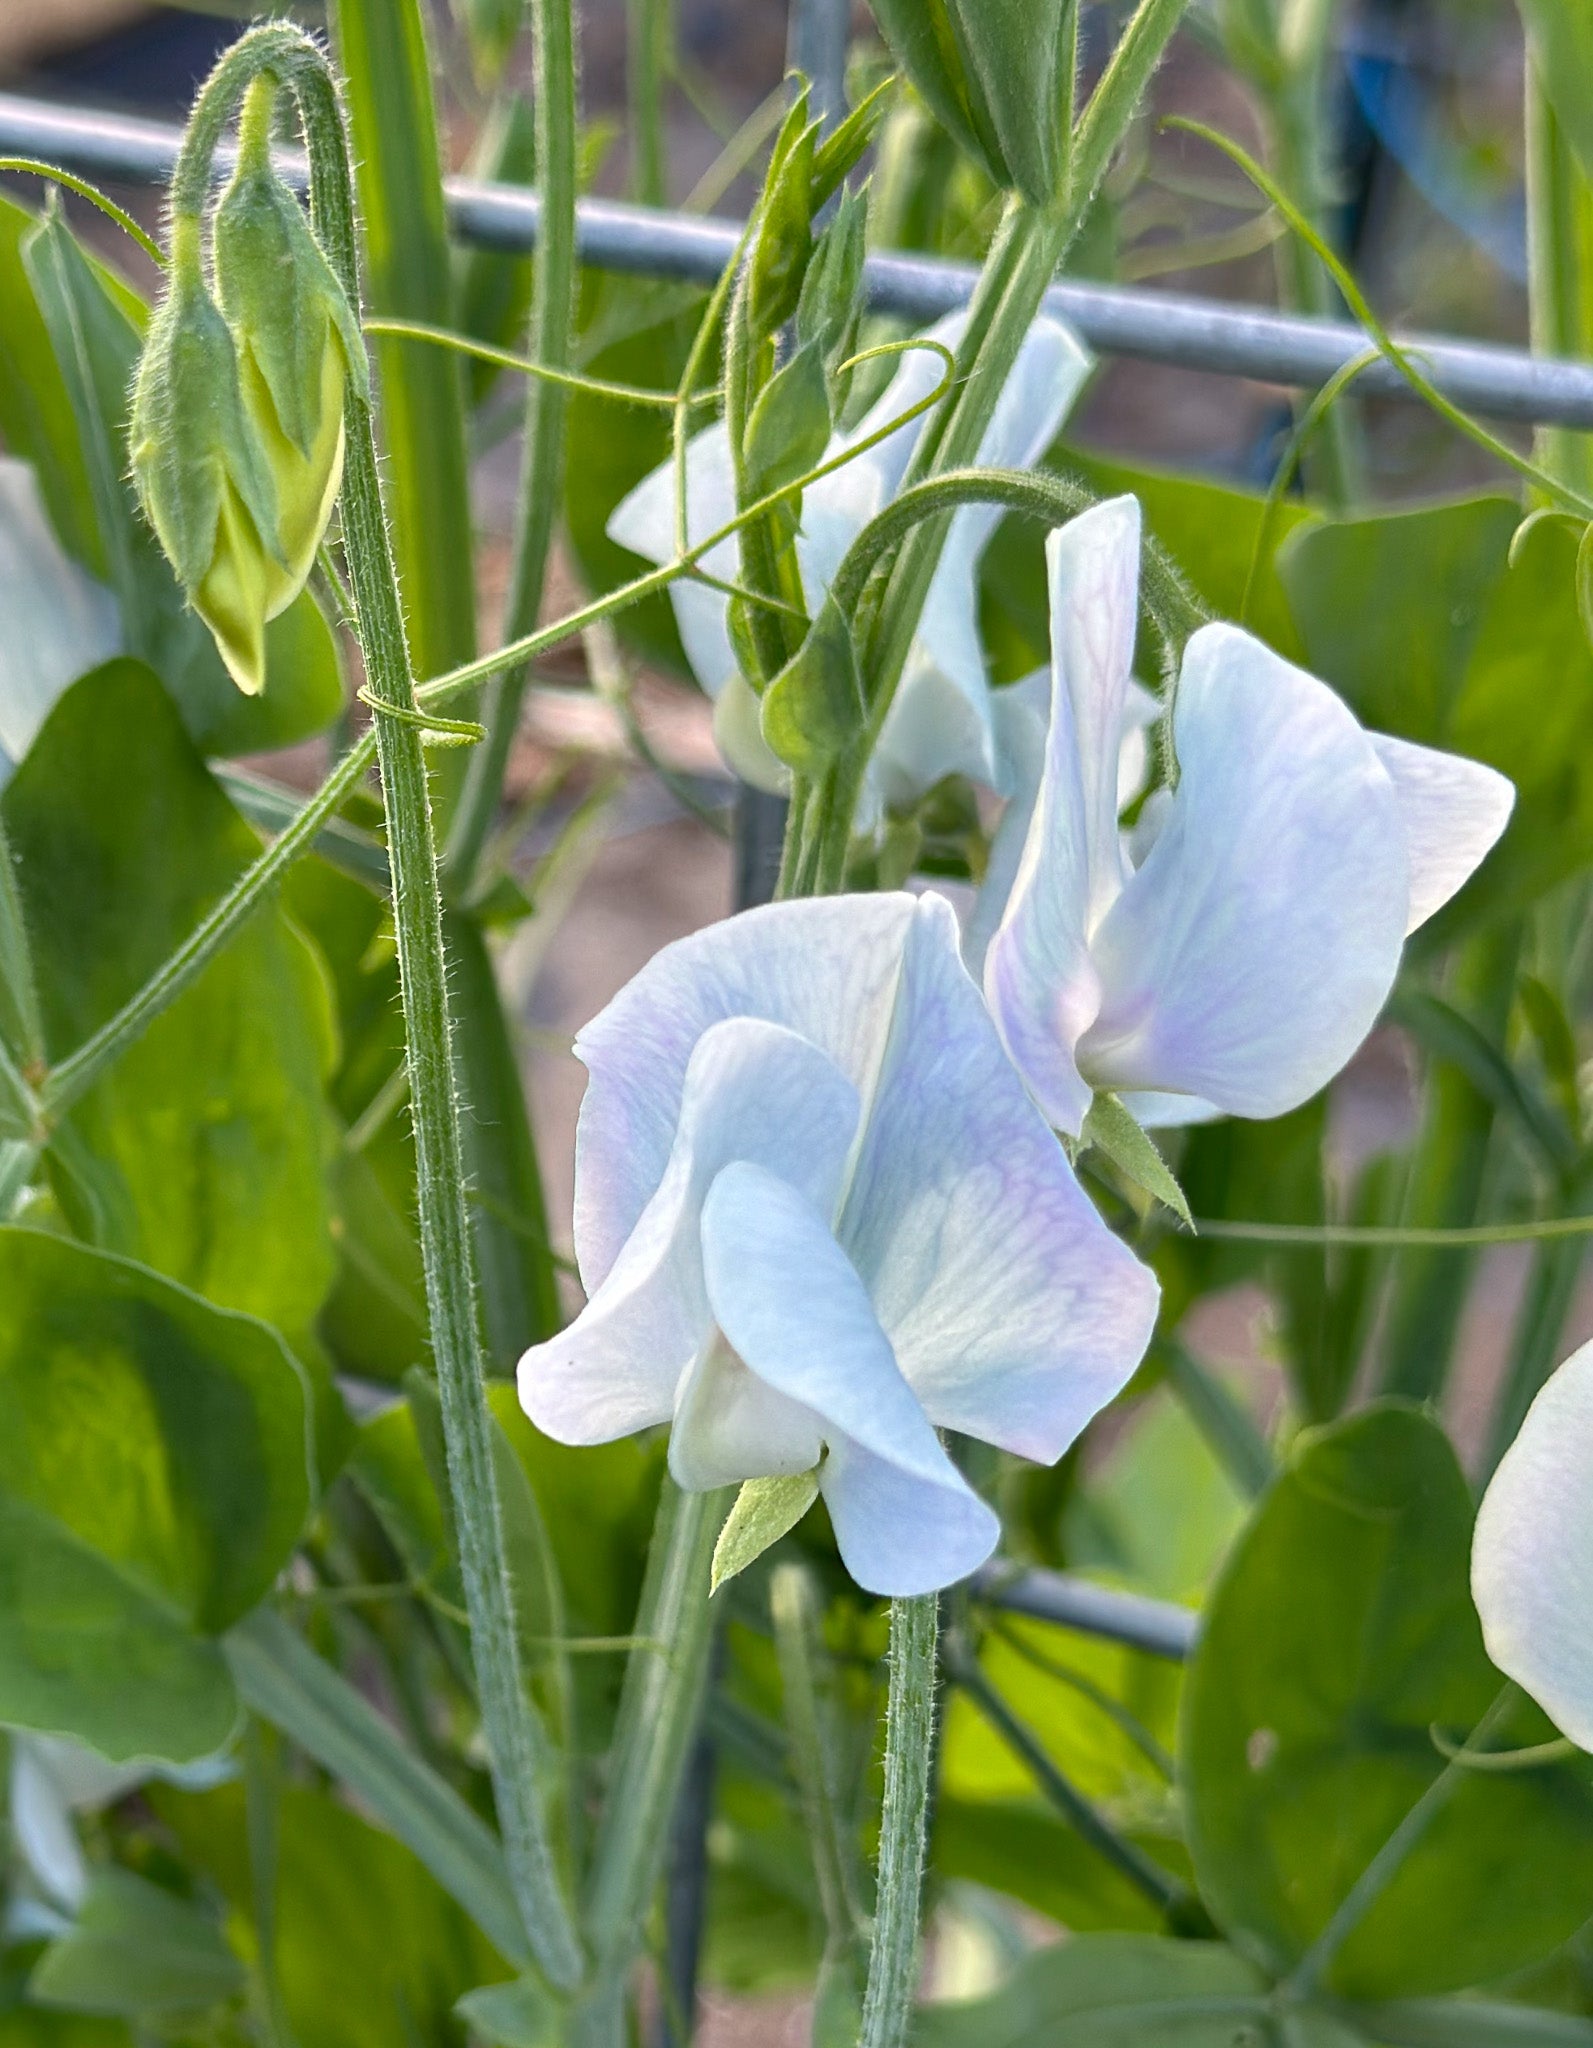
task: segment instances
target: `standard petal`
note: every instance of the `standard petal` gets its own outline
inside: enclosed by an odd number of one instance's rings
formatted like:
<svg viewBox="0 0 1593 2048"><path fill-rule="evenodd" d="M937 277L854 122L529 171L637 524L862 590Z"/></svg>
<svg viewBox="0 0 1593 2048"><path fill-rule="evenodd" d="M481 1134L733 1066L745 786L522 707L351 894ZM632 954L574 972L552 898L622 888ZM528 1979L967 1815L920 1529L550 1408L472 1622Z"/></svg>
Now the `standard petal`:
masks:
<svg viewBox="0 0 1593 2048"><path fill-rule="evenodd" d="M710 698L717 698L739 669L727 628L728 601L721 592L682 576L669 589L684 652L698 682ZM644 478L613 511L607 526L608 537L648 561L661 565L676 553L676 488L673 462L667 462ZM728 432L722 421L692 438L686 449L688 541L694 544L736 517L736 496ZM735 579L739 554L734 537L728 537L703 556L701 566L720 579Z"/></svg>
<svg viewBox="0 0 1593 2048"><path fill-rule="evenodd" d="M781 1026L737 1016L708 1029L695 1046L685 1076L675 1137L662 1179L586 1308L569 1328L523 1355L518 1374L520 1401L539 1428L562 1442L602 1442L669 1419L682 1377L704 1353L713 1325L703 1280L700 1232L702 1206L716 1175L734 1159L774 1165L815 1202L835 1202L860 1113L857 1089L819 1049Z"/></svg>
<svg viewBox="0 0 1593 2048"><path fill-rule="evenodd" d="M926 599L915 640L880 737L874 765L887 801L908 803L949 773L961 773L994 788L1000 779L1002 762L978 614L978 564L1004 513L995 503L962 506L954 516ZM1028 469L1038 462L1056 436L1094 362L1082 345L1062 323L1043 317L1033 324L1000 396L978 453L979 467Z"/></svg>
<svg viewBox="0 0 1593 2048"><path fill-rule="evenodd" d="M1006 1058L978 992L958 959L955 920L943 898L922 897L905 957L890 1046L875 1094L838 1235L866 1285L900 1368L930 1419L1040 1461L1053 1461L1130 1377L1149 1342L1159 1296L1155 1279L1106 1228L1074 1178L1061 1149Z"/></svg>
<svg viewBox="0 0 1593 2048"><path fill-rule="evenodd" d="M1125 866L1117 824L1119 768L1136 628L1140 518L1137 500L1125 496L1095 508L1050 535L1047 545L1051 584L1052 692L1043 774L1004 918L988 953L984 980L991 1008L1009 1052L1053 1126L1078 1134L1093 1091L1079 1071L1074 1048L1096 1017L1102 991L1091 956L1091 934L1124 884Z"/></svg>
<svg viewBox="0 0 1593 2048"><path fill-rule="evenodd" d="M575 1243L583 1283L591 1295L600 1286L664 1175L679 1118L687 1068L698 1041L713 1024L739 1016L785 1025L825 1053L867 1099L885 1047L905 936L914 916L915 899L904 893L783 903L746 912L664 948L577 1037L575 1049L591 1074L578 1125Z"/></svg>
<svg viewBox="0 0 1593 2048"><path fill-rule="evenodd" d="M1585 1345L1565 1361L1540 1392L1486 1491L1477 1519L1472 1558L1472 1590L1491 1660L1536 1700L1572 1741L1593 1750L1593 1345Z"/></svg>
<svg viewBox="0 0 1593 2048"><path fill-rule="evenodd" d="M1515 789L1507 778L1482 763L1373 732L1369 737L1396 790L1406 837L1411 889L1406 932L1413 932L1458 892L1503 833L1514 805Z"/></svg>
<svg viewBox="0 0 1593 2048"><path fill-rule="evenodd" d="M993 692L993 718L998 760L996 789L1007 799L991 843L984 876L963 929L963 959L974 979L981 981L990 943L1004 915L1016 879L1040 787L1045 762L1050 678L1048 672L1041 670Z"/></svg>
<svg viewBox="0 0 1593 2048"><path fill-rule="evenodd" d="M1078 1043L1078 1066L1098 1088L1193 1094L1232 1114L1264 1118L1283 1114L1319 1090L1351 1057L1378 1014L1396 975L1410 898L1405 831L1394 787L1366 733L1334 692L1237 628L1214 624L1190 641L1175 702L1174 734L1180 777L1156 842L1096 932L1091 953L1103 987L1099 1014Z"/></svg>
<svg viewBox="0 0 1593 2048"><path fill-rule="evenodd" d="M961 1481L956 1488L938 1486L875 1456L842 1438L832 1446L818 1478L844 1564L859 1587L881 1596L906 1597L941 1589L968 1576L990 1557L999 1539L1000 1523L990 1508Z"/></svg>

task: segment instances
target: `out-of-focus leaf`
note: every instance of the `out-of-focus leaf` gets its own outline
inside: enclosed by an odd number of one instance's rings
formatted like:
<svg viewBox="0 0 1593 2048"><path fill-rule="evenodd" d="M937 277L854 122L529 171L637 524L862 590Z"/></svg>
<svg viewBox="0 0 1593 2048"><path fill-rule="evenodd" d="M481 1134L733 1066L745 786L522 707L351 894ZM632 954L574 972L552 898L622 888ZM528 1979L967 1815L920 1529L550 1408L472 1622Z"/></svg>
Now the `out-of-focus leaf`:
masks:
<svg viewBox="0 0 1593 2048"><path fill-rule="evenodd" d="M371 313L440 326L452 325L452 283L429 55L420 0L337 0L330 11L351 126L364 246L363 282ZM461 361L454 351L390 337L375 343L387 501L412 661L418 676L433 676L472 658L475 652L475 596ZM458 753L443 756L436 773L445 788L457 786L465 767Z"/></svg>
<svg viewBox="0 0 1593 2048"><path fill-rule="evenodd" d="M298 2048L394 2048L395 2042L448 2042L454 2005L467 1990L508 1972L491 1946L404 1845L373 1827L325 1793L289 1784L280 1793L275 1911L278 1973L287 2019ZM235 1913L253 1917L253 1892L242 1791L229 1785L199 1796L159 1788L152 1797L187 1857L219 1886Z"/></svg>
<svg viewBox="0 0 1593 2048"><path fill-rule="evenodd" d="M29 1997L40 2004L110 2015L145 2016L198 2010L228 2000L244 1989L245 1969L214 1920L199 1908L127 1870L108 1868L97 1874L72 1930L48 1948L29 1980Z"/></svg>
<svg viewBox="0 0 1593 2048"><path fill-rule="evenodd" d="M334 1667L324 1662L278 1615L265 1608L229 1633L225 1652L245 1704L284 1733L358 1797L418 1859L482 1932L515 1959L524 1960L527 1948L499 1843L487 1826L450 1785L402 1743L392 1727Z"/></svg>
<svg viewBox="0 0 1593 2048"><path fill-rule="evenodd" d="M936 1802L933 1868L943 1877L967 1880L1013 1898L1071 1930L1130 1929L1152 1932L1162 1924L1162 1916L1141 1890L1087 1846L1076 1832L1034 1798L970 1799L947 1795Z"/></svg>
<svg viewBox="0 0 1593 2048"><path fill-rule="evenodd" d="M532 269L530 257L473 247L455 252L454 292L458 327L464 333L499 348L513 350L521 346L531 299ZM534 181L535 141L532 107L528 95L514 92L499 98L489 113L472 154L471 175L492 182L529 187ZM465 370L472 400L479 403L504 375L502 367L474 359Z"/></svg>
<svg viewBox="0 0 1593 2048"><path fill-rule="evenodd" d="M527 1346L556 1334L563 1321L540 1169L526 1105L525 1088L497 989L491 956L479 927L467 917L455 914L445 920L454 1013L459 1022L454 1040L482 1317L489 1359L499 1372L510 1372Z"/></svg>
<svg viewBox="0 0 1593 2048"><path fill-rule="evenodd" d="M34 470L26 463L0 457L0 616L6 623L0 646L0 780L22 758L54 703L73 680L119 651L120 630L114 599L105 587L86 574L61 547L46 515Z"/></svg>
<svg viewBox="0 0 1593 2048"><path fill-rule="evenodd" d="M999 1991L984 1999L925 2008L914 2029L915 2048L1064 2048L1151 2048L1234 2048L1250 2039L1265 2040L1266 1984L1254 1967L1229 1948L1213 1943L1181 1942L1128 1933L1084 1935L1028 1956Z"/></svg>
<svg viewBox="0 0 1593 2048"><path fill-rule="evenodd" d="M1578 159L1584 177L1593 181L1593 17L1584 9L1561 0L1517 0L1533 65L1543 90Z"/></svg>
<svg viewBox="0 0 1593 2048"><path fill-rule="evenodd" d="M1467 1485L1442 1429L1416 1408L1387 1404L1301 1437L1217 1584L1186 1685L1180 1745L1190 1844L1205 1901L1235 1939L1281 1974L1300 1960L1387 1839L1447 1766L1432 1729L1461 1743L1498 1697L1502 1680L1486 1659L1467 1584L1472 1508ZM1593 1766L1584 1758L1518 1772L1458 1771L1452 1791L1338 1951L1325 1980L1336 1993L1364 1997L1418 1996L1494 1979L1551 1953L1593 1910ZM1529 1746L1553 1732L1538 1710L1523 1701L1493 1735L1497 1748Z"/></svg>
<svg viewBox="0 0 1593 2048"><path fill-rule="evenodd" d="M622 406L581 390L570 395L567 419L569 446L580 453L566 467L564 517L570 543L587 586L598 595L652 567L606 538L606 523L623 497L670 454L670 415L661 410ZM669 302L660 316L657 290L635 280L603 276L587 283L583 327L602 344L584 355L581 368L592 377L673 391L684 368L696 325L696 313ZM660 596L628 608L614 621L623 638L645 655L687 675L668 597ZM711 416L701 408L692 417L694 431L707 424ZM706 367L702 387L711 385L716 368Z"/></svg>
<svg viewBox="0 0 1593 2048"><path fill-rule="evenodd" d="M324 1166L329 1136L322 1086L333 1048L323 972L305 941L275 910L263 910L212 963L197 983L158 1017L79 1103L65 1127L93 1162L87 1190L68 1169L57 1170L58 1194L84 1235L143 1260L226 1306L264 1316L296 1341L309 1330L331 1280L332 1256ZM258 852L258 843L209 776L153 673L122 659L86 675L62 698L3 797L34 952L48 1049L57 1060L76 1048L133 995Z"/></svg>
<svg viewBox="0 0 1593 2048"><path fill-rule="evenodd" d="M1434 1999L1385 2004L1358 2011L1356 2017L1372 2038L1387 2048L1593 2048L1593 2019L1532 2006L1464 1999Z"/></svg>
<svg viewBox="0 0 1593 2048"><path fill-rule="evenodd" d="M0 1372L6 1428L0 1432L0 1721L74 1735L114 1760L145 1755L181 1762L208 1754L227 1740L236 1698L214 1638L263 1597L297 1541L310 1500L305 1383L276 1334L251 1318L223 1312L140 1266L41 1232L0 1230Z"/></svg>
<svg viewBox="0 0 1593 2048"><path fill-rule="evenodd" d="M1577 536L1565 520L1539 520L1523 533L1509 559L1520 511L1511 500L1486 498L1417 511L1311 523L1294 533L1279 562L1310 668L1342 692L1369 727L1483 760L1513 780L1518 798L1510 827L1473 882L1428 928L1435 939L1451 936L1470 916L1523 907L1593 858L1593 655L1582 629L1576 598Z"/></svg>
<svg viewBox="0 0 1593 2048"><path fill-rule="evenodd" d="M460 2017L496 2048L559 2048L564 2035L560 2012L543 1986L531 1978L514 1982L482 1987L461 1998L456 2009Z"/></svg>

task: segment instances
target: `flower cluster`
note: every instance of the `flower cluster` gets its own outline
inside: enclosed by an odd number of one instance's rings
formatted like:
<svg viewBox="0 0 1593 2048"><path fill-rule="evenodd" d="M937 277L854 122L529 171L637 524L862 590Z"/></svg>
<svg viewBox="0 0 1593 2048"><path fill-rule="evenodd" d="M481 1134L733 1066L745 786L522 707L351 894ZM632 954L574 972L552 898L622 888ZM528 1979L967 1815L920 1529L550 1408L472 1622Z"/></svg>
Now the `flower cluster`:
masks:
<svg viewBox="0 0 1593 2048"><path fill-rule="evenodd" d="M900 801L958 770L1008 796L983 892L963 933L941 896L840 897L753 910L665 950L582 1033L575 1048L590 1070L577 1147L576 1252L589 1303L574 1325L521 1361L520 1396L533 1421L561 1441L598 1442L667 1421L673 1476L689 1490L810 1472L826 1501L843 1561L865 1589L902 1595L950 1584L987 1558L1000 1532L936 1434L947 1429L1035 1460L1054 1461L1137 1368L1155 1324L1157 1284L1085 1198L1056 1133L1078 1136L1097 1092L1114 1093L1145 1123L1279 1114L1323 1087L1363 1040L1393 985L1405 937L1458 889L1505 827L1514 792L1489 768L1365 731L1334 692L1237 628L1213 624L1194 634L1166 709L1132 680L1141 538L1139 505L1128 497L1095 508L1052 535L1049 712L1036 685L992 692L978 641L974 580L990 522L961 513L874 769L876 801ZM1063 330L1040 323L991 428L991 457L1035 456L1053 434L1085 365ZM807 491L800 551L811 594L898 480L907 452L889 442ZM756 731L724 706L741 689L719 593L682 583L675 599L683 640L727 731ZM734 513L728 454L710 431L688 449L689 524L699 538ZM610 530L639 551L667 559L671 482L661 471L625 501ZM910 360L859 435L899 410L927 371ZM1161 776L1128 830L1119 821L1145 778L1156 724Z"/></svg>

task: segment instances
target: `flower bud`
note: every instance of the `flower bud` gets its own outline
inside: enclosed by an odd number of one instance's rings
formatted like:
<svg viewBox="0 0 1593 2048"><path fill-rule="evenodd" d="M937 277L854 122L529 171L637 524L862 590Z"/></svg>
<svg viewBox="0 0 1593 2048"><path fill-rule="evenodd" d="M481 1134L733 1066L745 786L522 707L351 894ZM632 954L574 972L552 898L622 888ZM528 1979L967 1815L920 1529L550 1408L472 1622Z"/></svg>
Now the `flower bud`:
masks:
<svg viewBox="0 0 1593 2048"><path fill-rule="evenodd" d="M1059 198L1066 171L1074 91L1075 42L1072 19L1079 0L876 0L873 11L895 58L939 121L1000 186L1015 190L1036 206L1049 207Z"/></svg>
<svg viewBox="0 0 1593 2048"><path fill-rule="evenodd" d="M273 481L277 522L271 543L284 575L268 601L267 618L283 608L301 589L321 543L342 476L344 388L349 375L366 391L366 357L352 310L294 195L274 172L268 155L272 82L262 77L249 89L238 165L217 209L214 227L214 269L217 294L235 345L242 403Z"/></svg>
<svg viewBox="0 0 1593 2048"><path fill-rule="evenodd" d="M135 381L129 432L132 476L144 510L192 606L207 623L238 688L257 695L264 682L263 624L294 592L281 596L287 572L273 550L278 512L272 478L244 407L232 335L206 286L199 258L199 221L179 217L174 237L171 288L151 322Z"/></svg>

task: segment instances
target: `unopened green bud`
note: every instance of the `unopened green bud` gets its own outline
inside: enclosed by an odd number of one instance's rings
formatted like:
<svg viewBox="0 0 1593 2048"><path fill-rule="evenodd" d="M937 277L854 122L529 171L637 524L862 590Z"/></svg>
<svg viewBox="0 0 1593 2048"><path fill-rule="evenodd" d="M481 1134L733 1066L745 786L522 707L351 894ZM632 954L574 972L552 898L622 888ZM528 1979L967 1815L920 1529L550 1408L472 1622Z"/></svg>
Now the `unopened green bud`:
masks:
<svg viewBox="0 0 1593 2048"><path fill-rule="evenodd" d="M174 230L171 286L150 324L134 387L129 433L132 476L146 515L193 607L210 628L233 679L246 693L257 694L264 682L263 628L287 575L270 542L279 521L272 479L243 403L233 337L207 288L200 263L198 219L180 216Z"/></svg>
<svg viewBox="0 0 1593 2048"><path fill-rule="evenodd" d="M1035 205L1048 208L1063 195L1074 97L1075 12L1080 0L875 0L873 12L896 60L940 122L1000 186L1016 190Z"/></svg>
<svg viewBox="0 0 1593 2048"><path fill-rule="evenodd" d="M217 293L236 347L242 399L272 478L278 510L273 549L286 573L285 591L270 616L301 589L321 543L342 476L344 389L350 375L368 396L366 357L352 309L294 196L274 171L268 154L273 81L262 76L252 84L245 104L239 162L217 209L214 227L214 268Z"/></svg>

